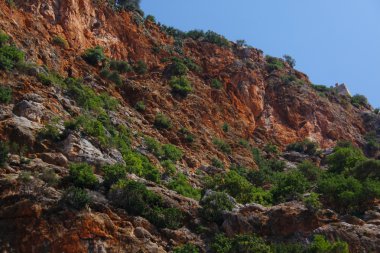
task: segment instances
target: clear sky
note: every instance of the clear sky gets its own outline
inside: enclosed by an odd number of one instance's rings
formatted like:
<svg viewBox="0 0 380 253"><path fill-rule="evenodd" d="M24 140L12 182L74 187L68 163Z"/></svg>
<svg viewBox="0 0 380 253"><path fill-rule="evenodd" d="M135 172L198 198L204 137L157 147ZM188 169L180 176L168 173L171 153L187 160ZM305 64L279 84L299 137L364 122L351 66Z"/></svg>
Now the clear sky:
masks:
<svg viewBox="0 0 380 253"><path fill-rule="evenodd" d="M288 54L297 60L296 68L309 75L312 82L316 84L333 85L337 82L346 84L351 92L365 95L373 106L380 107L380 0L190 0L142 0L141 6L145 13L154 15L159 22L186 31L196 28L206 30L212 30L225 36L231 40L244 39L250 45L263 50L265 54L280 57L284 54Z"/></svg>

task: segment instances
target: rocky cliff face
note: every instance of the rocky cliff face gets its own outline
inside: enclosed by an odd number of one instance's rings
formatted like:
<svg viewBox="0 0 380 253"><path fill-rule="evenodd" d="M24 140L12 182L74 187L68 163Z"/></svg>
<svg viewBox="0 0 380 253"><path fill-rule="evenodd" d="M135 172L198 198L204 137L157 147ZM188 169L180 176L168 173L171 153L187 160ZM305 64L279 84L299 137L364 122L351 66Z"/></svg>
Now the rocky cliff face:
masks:
<svg viewBox="0 0 380 253"><path fill-rule="evenodd" d="M253 168L258 166L244 145L263 147L267 143L275 144L283 150L287 145L307 138L316 142L323 148L331 148L340 140L349 140L361 146L364 142L363 136L372 127L363 115L371 114L370 108L352 106L346 96L323 96L313 88L307 76L282 61L284 67L270 72L267 60L260 50L234 44L226 47L186 38L178 51L178 42L151 21L145 20L136 12L124 11L116 12L101 1L83 0L40 0L36 1L15 1L16 7L11 8L6 1L0 1L0 29L10 36L12 43L25 52L27 63L34 64L26 73L20 70L0 71L0 85L11 87L13 96L11 104L1 104L0 121L0 136L2 140L27 147L26 152L11 155L6 166L0 170L0 225L0 249L4 252L166 252L178 245L191 242L206 250L207 239L194 228L199 224L197 201L184 197L159 185L143 180L147 187L187 214L188 223L178 230L158 229L143 218L130 215L123 210L112 207L105 195L93 190L89 193L94 200L89 209L78 212L58 206L64 187L51 187L35 176L20 182L20 175L25 172L41 173L47 168L52 169L62 178L68 175L69 163L85 162L98 168L106 164L125 163L121 151L113 147L105 147L96 139L74 131L58 142L41 139L39 134L44 127L59 118L58 129L63 130L63 122L85 113L83 107L61 87L43 84L40 74L57 72L62 78L71 77L79 78L97 94L105 92L120 102L116 110L107 112L112 124L127 127L133 136L131 146L145 155L163 172L159 160L148 151L142 136L151 136L163 143L171 143L180 147L184 155L177 165L194 187L202 186L198 171L210 169L211 160L216 157L227 166L233 163ZM222 228L229 233L254 232L273 237L286 237L296 232L306 236L312 235L317 228L320 233L333 236L349 224L336 220L321 222L319 217L302 209L299 203L288 208L284 206L260 210L259 218L246 218L238 212L251 213L243 209L228 214ZM81 56L85 50L100 45L108 58L127 61L133 66L142 61L146 63L148 72L140 74L132 73L122 74L122 85L115 85L101 75L101 67L88 65ZM185 98L172 95L166 71L172 56L189 59L200 67L202 71L189 71L188 75L193 91ZM158 112L167 115L173 126L169 129L158 129L153 125ZM232 147L227 154L214 142L218 138ZM215 89L210 86L213 79L221 80L222 89ZM191 143L184 137L183 128L196 138ZM378 240L377 227L370 227L372 240ZM135 110L135 104L144 100L145 111ZM63 38L64 46L56 45L55 38ZM368 246L364 245L353 249L357 252ZM285 216L281 224L275 220ZM238 140L245 140L243 146Z"/></svg>

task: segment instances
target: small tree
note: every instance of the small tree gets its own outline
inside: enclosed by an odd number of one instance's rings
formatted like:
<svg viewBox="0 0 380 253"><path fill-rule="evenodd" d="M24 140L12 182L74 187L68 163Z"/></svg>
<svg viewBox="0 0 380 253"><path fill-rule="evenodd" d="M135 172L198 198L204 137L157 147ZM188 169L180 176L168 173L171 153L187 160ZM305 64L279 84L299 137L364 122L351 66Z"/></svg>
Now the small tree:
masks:
<svg viewBox="0 0 380 253"><path fill-rule="evenodd" d="M208 221L217 222L215 223L220 224L224 221L222 215L223 211L231 211L234 206L233 202L231 200L226 193L222 192L212 192L203 198L200 203L202 206L200 213L203 218Z"/></svg>
<svg viewBox="0 0 380 253"><path fill-rule="evenodd" d="M83 53L82 57L87 63L91 65L96 66L103 62L106 58L104 54L103 48L99 46L96 46L96 47L88 49Z"/></svg>
<svg viewBox="0 0 380 253"><path fill-rule="evenodd" d="M290 67L294 68L296 64L296 60L289 55L285 55L287 54L283 55L284 60L288 63Z"/></svg>
<svg viewBox="0 0 380 253"><path fill-rule="evenodd" d="M69 178L73 184L77 187L86 188L93 188L98 184L98 180L94 174L93 171L92 167L87 164L83 163L78 163L80 164L71 164L69 168Z"/></svg>
<svg viewBox="0 0 380 253"><path fill-rule="evenodd" d="M91 198L87 194L86 190L79 188L73 187L69 187L65 192L62 198L62 201L71 207L80 210L84 208L91 202Z"/></svg>

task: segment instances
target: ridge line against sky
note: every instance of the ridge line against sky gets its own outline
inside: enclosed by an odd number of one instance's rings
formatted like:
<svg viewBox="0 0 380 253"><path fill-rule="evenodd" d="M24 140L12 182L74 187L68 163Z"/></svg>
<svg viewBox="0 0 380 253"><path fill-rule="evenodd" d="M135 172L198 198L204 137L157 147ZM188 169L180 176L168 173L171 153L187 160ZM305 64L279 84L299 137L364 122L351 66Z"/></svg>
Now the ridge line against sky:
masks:
<svg viewBox="0 0 380 253"><path fill-rule="evenodd" d="M262 50L267 54L279 57L287 53L297 60L296 68L308 75L313 83L332 86L336 83L345 83L351 92L365 95L374 107L380 107L380 26L380 1L374 0L322 0L316 1L294 0L194 0L190 1L168 0L142 0L141 7L146 14L154 15L158 22L186 31L193 29L213 30L225 36L230 40L244 39L249 45Z"/></svg>

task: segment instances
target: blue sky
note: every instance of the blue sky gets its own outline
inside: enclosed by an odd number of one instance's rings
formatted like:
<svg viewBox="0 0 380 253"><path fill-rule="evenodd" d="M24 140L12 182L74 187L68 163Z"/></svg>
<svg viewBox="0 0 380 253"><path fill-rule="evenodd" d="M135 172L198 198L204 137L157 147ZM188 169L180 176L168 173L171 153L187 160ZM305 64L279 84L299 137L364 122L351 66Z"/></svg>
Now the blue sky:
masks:
<svg viewBox="0 0 380 253"><path fill-rule="evenodd" d="M213 0L142 0L141 6L145 13L154 15L159 22L186 31L196 28L206 30L210 29L224 35L231 40L244 39L250 45L263 50L265 54L280 57L284 54L288 54L297 60L297 69L308 74L312 82L316 84L333 85L337 82L346 84L353 95L359 93L365 95L373 106L380 108L380 0L374 0Z"/></svg>

